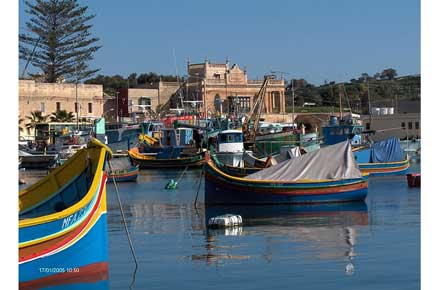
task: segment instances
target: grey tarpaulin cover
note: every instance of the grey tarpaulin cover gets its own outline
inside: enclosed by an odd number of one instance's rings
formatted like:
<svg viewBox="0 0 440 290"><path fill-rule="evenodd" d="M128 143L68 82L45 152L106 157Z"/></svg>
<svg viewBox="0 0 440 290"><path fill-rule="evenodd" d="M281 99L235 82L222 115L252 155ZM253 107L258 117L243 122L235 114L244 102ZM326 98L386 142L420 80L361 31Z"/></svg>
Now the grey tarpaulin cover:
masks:
<svg viewBox="0 0 440 290"><path fill-rule="evenodd" d="M346 141L310 152L304 155L288 160L245 177L247 179L270 180L296 181L301 180L343 179L361 178L362 176L352 152L350 143Z"/></svg>
<svg viewBox="0 0 440 290"><path fill-rule="evenodd" d="M271 158L271 164L272 166L280 163L286 160L296 158L300 156L301 156L301 154L300 147L296 146L296 147L283 148L282 146L280 149L280 154L276 155Z"/></svg>

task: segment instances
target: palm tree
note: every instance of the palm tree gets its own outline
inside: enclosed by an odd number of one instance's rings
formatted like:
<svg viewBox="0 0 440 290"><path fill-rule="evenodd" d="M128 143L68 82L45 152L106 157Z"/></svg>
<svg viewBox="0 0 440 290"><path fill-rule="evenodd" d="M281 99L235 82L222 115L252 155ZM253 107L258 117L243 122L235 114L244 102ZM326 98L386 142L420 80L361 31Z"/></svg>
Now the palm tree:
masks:
<svg viewBox="0 0 440 290"><path fill-rule="evenodd" d="M23 128L21 125L21 124L24 120L22 117L21 119L19 115L18 121L18 125L19 133L22 132L23 132L24 129Z"/></svg>
<svg viewBox="0 0 440 290"><path fill-rule="evenodd" d="M73 122L75 117L74 113L72 112L68 112L65 110L60 110L52 114L52 116L50 116L51 122Z"/></svg>
<svg viewBox="0 0 440 290"><path fill-rule="evenodd" d="M34 128L37 123L46 123L48 118L48 116L44 116L41 111L40 111L36 110L38 111L33 111L30 116L26 116L27 119L31 121L27 124L26 123L26 128Z"/></svg>

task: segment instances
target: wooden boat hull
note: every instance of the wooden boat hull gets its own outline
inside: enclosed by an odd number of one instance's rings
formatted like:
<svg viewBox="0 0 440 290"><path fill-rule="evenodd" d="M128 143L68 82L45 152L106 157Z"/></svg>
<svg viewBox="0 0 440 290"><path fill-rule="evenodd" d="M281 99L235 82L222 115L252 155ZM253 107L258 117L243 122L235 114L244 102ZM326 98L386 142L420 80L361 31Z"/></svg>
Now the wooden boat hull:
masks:
<svg viewBox="0 0 440 290"><path fill-rule="evenodd" d="M252 167L236 167L228 165L223 165L221 168L222 171L227 174L232 176L239 177L244 177L251 174L259 171L263 169L264 168Z"/></svg>
<svg viewBox="0 0 440 290"><path fill-rule="evenodd" d="M365 146L361 146L353 149L353 153L358 163L358 165L362 173L367 173L371 176L390 175L401 175L405 174L410 166L410 160L408 155L405 156L407 157L403 160L395 162L379 162L371 163L370 160L371 149Z"/></svg>
<svg viewBox="0 0 440 290"><path fill-rule="evenodd" d="M117 171L115 174L109 173L109 177L107 181L107 183L111 183L113 182L113 178L116 182L125 182L136 181L139 171L139 166L134 166L126 170L121 171Z"/></svg>
<svg viewBox="0 0 440 290"><path fill-rule="evenodd" d="M358 164L360 169L362 173L367 173L371 176L390 175L404 175L408 170L410 166L409 158L406 158L405 160L397 162L379 163L360 163Z"/></svg>
<svg viewBox="0 0 440 290"><path fill-rule="evenodd" d="M356 179L336 180L301 182L267 181L257 180L249 180L228 175L216 168L212 161L208 161L205 166L205 204L209 205L220 204L279 204L302 203L337 202L360 201L366 198L368 190L368 182L367 177Z"/></svg>
<svg viewBox="0 0 440 290"><path fill-rule="evenodd" d="M145 156L130 150L129 155L133 163L139 165L140 168L174 168L193 167L197 167L202 166L205 161L204 158L204 152L202 152L193 156L174 159L165 159L145 158Z"/></svg>
<svg viewBox="0 0 440 290"><path fill-rule="evenodd" d="M23 286L36 284L46 281L51 281L54 275L69 277L69 273L80 273L90 271L90 265L103 267L102 263L108 263L107 223L106 186L107 175L104 170L107 157L111 152L109 148L97 141L91 141L96 145L78 152L62 166L54 170L40 181L26 189L20 192L20 214L22 218L19 223L19 281ZM66 203L65 207L57 208L59 201ZM36 196L37 191L40 197ZM85 194L78 197L81 193Z"/></svg>
<svg viewBox="0 0 440 290"><path fill-rule="evenodd" d="M21 163L20 167L22 168L31 169L46 169L50 167L56 163L56 158L57 160L58 155L54 154L48 155L50 154L46 155L31 155L21 156Z"/></svg>

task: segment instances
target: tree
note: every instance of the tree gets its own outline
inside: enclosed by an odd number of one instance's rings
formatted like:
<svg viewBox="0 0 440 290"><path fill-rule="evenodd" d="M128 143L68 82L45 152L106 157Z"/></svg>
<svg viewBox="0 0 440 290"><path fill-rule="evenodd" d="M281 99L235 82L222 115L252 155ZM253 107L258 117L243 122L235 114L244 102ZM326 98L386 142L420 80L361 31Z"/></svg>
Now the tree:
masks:
<svg viewBox="0 0 440 290"><path fill-rule="evenodd" d="M397 74L396 70L395 70L391 68L383 70L381 74L380 73L380 78L383 80L393 80L397 75Z"/></svg>
<svg viewBox="0 0 440 290"><path fill-rule="evenodd" d="M68 112L65 110L60 110L51 114L53 115L51 116L50 117L51 121L54 122L73 122L75 118L75 116L73 112Z"/></svg>
<svg viewBox="0 0 440 290"><path fill-rule="evenodd" d="M27 125L26 123L26 128L34 128L37 123L46 123L48 118L48 116L44 116L41 111L33 111L30 116L26 116L26 120L27 119L30 121Z"/></svg>
<svg viewBox="0 0 440 290"><path fill-rule="evenodd" d="M137 75L136 73L132 73L128 76L127 80L129 83L130 88L135 87L137 84Z"/></svg>
<svg viewBox="0 0 440 290"><path fill-rule="evenodd" d="M90 77L100 69L91 69L87 63L93 59L93 54L101 47L95 44L99 39L91 36L90 28L93 26L87 23L96 16L94 15L88 15L87 12L88 7L79 5L76 0L36 0L32 2L28 0L24 2L27 7L26 13L30 14L31 18L26 24L27 29L32 34L22 33L19 36L19 58L28 61L35 67L40 69L46 82L54 83L62 79L70 81L75 80L81 80Z"/></svg>
<svg viewBox="0 0 440 290"><path fill-rule="evenodd" d="M18 126L19 134L21 131L22 133L24 129L23 128L21 125L21 124L24 120L24 118L20 118L19 116L18 121Z"/></svg>

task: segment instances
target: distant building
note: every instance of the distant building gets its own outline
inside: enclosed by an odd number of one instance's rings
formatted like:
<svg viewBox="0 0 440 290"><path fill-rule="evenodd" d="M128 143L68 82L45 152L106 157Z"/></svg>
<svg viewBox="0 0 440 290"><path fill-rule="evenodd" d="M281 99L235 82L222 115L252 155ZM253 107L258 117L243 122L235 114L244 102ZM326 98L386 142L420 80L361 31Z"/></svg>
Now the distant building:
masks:
<svg viewBox="0 0 440 290"><path fill-rule="evenodd" d="M141 120L145 117L148 117L150 110L155 111L158 106L165 104L178 89L180 84L177 82L166 82L160 81L156 83L139 85L135 88L121 88L117 90L117 96L107 98L104 105L104 110L107 114L108 119L116 121L116 110L118 110L120 119L124 118L128 118L133 121L137 120Z"/></svg>
<svg viewBox="0 0 440 290"><path fill-rule="evenodd" d="M205 60L205 63L191 64L188 62L187 68L188 72L188 77L187 90L185 98L186 101L194 102L201 109L206 101L207 111L212 114L219 113L247 113L252 107L256 96L260 90L263 80L248 80L247 72L235 64L230 69L229 62L218 64ZM264 100L265 107L263 113L285 113L285 93L284 79L278 80L270 80Z"/></svg>
<svg viewBox="0 0 440 290"><path fill-rule="evenodd" d="M374 130L378 131L372 136L373 141L377 141L385 139L389 137L397 137L401 139L409 138L407 139L420 138L421 136L421 119L420 100L412 100L407 101L399 101L396 107L380 107L372 108L372 115L362 115L361 118L366 130Z"/></svg>
<svg viewBox="0 0 440 290"><path fill-rule="evenodd" d="M30 116L31 112L36 111L41 111L43 115L49 116L59 110L65 110L68 112L78 113L79 118L98 118L102 116L103 112L103 89L102 85L79 84L65 83L42 83L31 80L19 80L19 118L23 118L24 122L20 125L26 130L20 133L20 136L33 136L33 132L24 128L29 121L25 116ZM78 104L76 104L76 95L78 98Z"/></svg>

